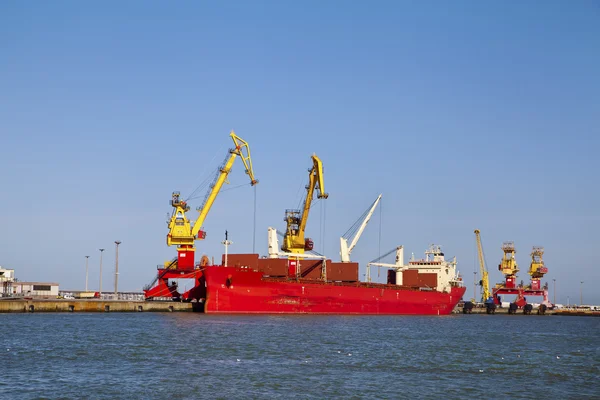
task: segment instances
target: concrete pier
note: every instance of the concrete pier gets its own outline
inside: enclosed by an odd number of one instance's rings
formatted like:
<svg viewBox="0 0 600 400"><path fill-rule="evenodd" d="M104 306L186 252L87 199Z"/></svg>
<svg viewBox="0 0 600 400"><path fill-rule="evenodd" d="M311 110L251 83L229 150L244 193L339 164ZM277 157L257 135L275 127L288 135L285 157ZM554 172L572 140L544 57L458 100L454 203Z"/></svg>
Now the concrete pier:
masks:
<svg viewBox="0 0 600 400"><path fill-rule="evenodd" d="M20 300L0 300L0 313L46 312L177 312L191 312L193 309L193 304L189 303L166 301L134 301L112 300L84 299L67 300L63 299L49 300L38 299L30 300L18 299Z"/></svg>

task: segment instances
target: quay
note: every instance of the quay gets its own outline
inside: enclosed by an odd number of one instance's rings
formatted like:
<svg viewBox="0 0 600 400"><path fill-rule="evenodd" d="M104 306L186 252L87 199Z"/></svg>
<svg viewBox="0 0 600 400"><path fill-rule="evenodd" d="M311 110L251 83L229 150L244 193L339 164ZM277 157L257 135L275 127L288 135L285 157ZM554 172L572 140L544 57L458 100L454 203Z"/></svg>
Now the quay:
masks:
<svg viewBox="0 0 600 400"><path fill-rule="evenodd" d="M541 316L591 316L600 317L600 311L595 309L568 308L552 309L548 309L542 314L538 314L538 309L534 308L530 314L524 314L523 309L518 309L514 315ZM510 310L506 307L498 307L493 314L488 314L485 307L473 307L469 313L464 313L462 305L457 305L453 311L453 314L464 314L490 315L499 314L508 315Z"/></svg>
<svg viewBox="0 0 600 400"><path fill-rule="evenodd" d="M165 301L114 300L92 299L77 299L73 300L61 299L12 299L8 300L0 300L0 313L22 313L45 312L191 312L193 309L193 303Z"/></svg>

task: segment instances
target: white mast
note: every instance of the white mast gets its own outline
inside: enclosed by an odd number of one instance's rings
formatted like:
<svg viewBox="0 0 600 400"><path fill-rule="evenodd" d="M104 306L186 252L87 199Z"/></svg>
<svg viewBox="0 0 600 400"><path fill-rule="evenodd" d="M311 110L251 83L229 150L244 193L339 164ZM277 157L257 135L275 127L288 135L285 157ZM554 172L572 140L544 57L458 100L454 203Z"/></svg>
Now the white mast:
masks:
<svg viewBox="0 0 600 400"><path fill-rule="evenodd" d="M225 240L221 242L225 247L225 255L224 266L227 267L228 263L228 246L234 243L228 240L228 233L226 229L225 234Z"/></svg>
<svg viewBox="0 0 600 400"><path fill-rule="evenodd" d="M268 230L268 257L271 258L278 258L279 254L279 244L277 236L277 231L274 227L269 227Z"/></svg>

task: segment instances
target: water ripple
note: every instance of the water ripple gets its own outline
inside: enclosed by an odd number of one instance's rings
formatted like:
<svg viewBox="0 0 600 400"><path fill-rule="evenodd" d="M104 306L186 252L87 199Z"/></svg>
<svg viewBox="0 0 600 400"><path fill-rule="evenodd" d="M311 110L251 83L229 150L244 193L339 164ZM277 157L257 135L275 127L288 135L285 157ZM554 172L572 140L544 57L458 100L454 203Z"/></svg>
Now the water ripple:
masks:
<svg viewBox="0 0 600 400"><path fill-rule="evenodd" d="M79 314L14 314L1 316L0 333L5 351L0 372L0 399L65 398L117 399L278 398L406 399L425 398L502 398L519 399L564 398L571 399L600 398L600 348L596 339L600 328L600 319L576 317L515 317L508 316L388 317L316 316L215 316L186 313L132 313L128 314L83 313Z"/></svg>

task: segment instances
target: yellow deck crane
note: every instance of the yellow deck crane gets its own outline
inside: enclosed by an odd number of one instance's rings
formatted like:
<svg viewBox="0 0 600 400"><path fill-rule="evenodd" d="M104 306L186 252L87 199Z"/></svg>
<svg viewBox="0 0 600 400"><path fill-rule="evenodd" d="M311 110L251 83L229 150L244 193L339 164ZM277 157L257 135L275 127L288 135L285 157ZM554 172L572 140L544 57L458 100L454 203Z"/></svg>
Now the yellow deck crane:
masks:
<svg viewBox="0 0 600 400"><path fill-rule="evenodd" d="M299 210L289 209L285 211L285 220L287 225L281 249L285 252L300 254L313 249L313 241L309 238L305 238L305 230L313 198L313 192L318 189L317 199L328 199L328 194L324 192L323 167L320 159L314 153L312 156L313 165L309 171L309 184L306 186L307 192L304 204L303 211Z"/></svg>
<svg viewBox="0 0 600 400"><path fill-rule="evenodd" d="M227 178L238 155L244 164L246 174L249 176L252 186L258 183L254 176L248 143L231 131L230 136L234 143L234 148L230 149L228 157L219 170L201 206L197 208L199 215L197 219L192 225L186 215L190 208L186 201L180 199L180 192L173 192L171 204L174 209L168 223L169 231L167 235L167 246L177 245L178 250L177 261L165 261L165 268L194 269L195 241L205 239L206 233L201 230L207 215L224 183L228 183Z"/></svg>
<svg viewBox="0 0 600 400"><path fill-rule="evenodd" d="M477 228L474 232L475 233L477 246L480 269L481 279L479 284L482 288L482 297L481 302L484 303L489 302L492 295L490 291L489 277L487 269L485 263L484 255L480 236L480 232Z"/></svg>

